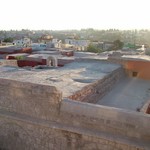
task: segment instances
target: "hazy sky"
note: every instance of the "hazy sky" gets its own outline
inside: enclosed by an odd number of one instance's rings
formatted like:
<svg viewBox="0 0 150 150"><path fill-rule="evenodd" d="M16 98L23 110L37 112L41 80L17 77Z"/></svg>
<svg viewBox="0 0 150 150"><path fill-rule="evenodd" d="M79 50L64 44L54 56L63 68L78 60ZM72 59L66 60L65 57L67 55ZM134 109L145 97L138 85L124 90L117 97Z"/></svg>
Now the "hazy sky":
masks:
<svg viewBox="0 0 150 150"><path fill-rule="evenodd" d="M54 30L69 29L76 29L87 28L104 29L112 28L121 29L150 29L150 11L149 13L150 5L150 0L23 0L1 0L0 5L0 30L21 29L35 29L33 30L42 29Z"/></svg>

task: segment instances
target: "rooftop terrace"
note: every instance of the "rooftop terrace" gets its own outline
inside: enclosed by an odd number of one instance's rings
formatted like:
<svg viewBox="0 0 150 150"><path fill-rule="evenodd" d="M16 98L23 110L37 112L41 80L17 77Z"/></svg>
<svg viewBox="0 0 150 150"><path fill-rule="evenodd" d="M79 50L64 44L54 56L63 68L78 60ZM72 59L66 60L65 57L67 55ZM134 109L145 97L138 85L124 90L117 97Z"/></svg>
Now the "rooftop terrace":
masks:
<svg viewBox="0 0 150 150"><path fill-rule="evenodd" d="M58 68L42 69L34 69L28 70L20 68L8 67L0 67L0 78L11 79L25 82L29 82L43 84L50 85L54 86L59 89L63 92L63 97L67 97L71 95L75 92L80 90L87 85L103 78L110 73L120 67L120 65L109 63L105 61L91 60L81 60L83 61L78 61L68 64L63 67Z"/></svg>
<svg viewBox="0 0 150 150"><path fill-rule="evenodd" d="M106 61L108 53L100 54L94 54L82 52L76 52L74 56L72 57L57 56L63 58L61 59L74 60L70 63L66 64L62 67L56 67L58 68L50 67L38 69L32 68L21 68L4 66L0 66L0 78L16 80L24 82L28 82L54 86L59 90L62 91L63 98L69 98L73 100L77 100L86 102L94 102L90 99L96 100L94 103L101 105L103 105L137 111L142 108L145 103L150 99L150 83L149 76L150 72L146 69L149 65L150 56L142 55L125 55L122 57L117 57L122 60L124 60L125 67L128 67L124 69L128 70L128 75L131 77L121 78L119 77L120 71L115 76L111 73L122 67L121 65ZM41 56L44 58L48 58L47 52L43 52L45 53L31 55L28 57L37 57ZM132 76L134 72L138 74L136 78ZM148 80L141 79L139 78L145 78Z"/></svg>
<svg viewBox="0 0 150 150"><path fill-rule="evenodd" d="M137 111L141 109L146 102L150 99L150 82L149 80L145 80L136 78L125 78L119 82L110 92L101 99L98 102L99 105L103 105L113 107L121 108L129 110L133 110Z"/></svg>

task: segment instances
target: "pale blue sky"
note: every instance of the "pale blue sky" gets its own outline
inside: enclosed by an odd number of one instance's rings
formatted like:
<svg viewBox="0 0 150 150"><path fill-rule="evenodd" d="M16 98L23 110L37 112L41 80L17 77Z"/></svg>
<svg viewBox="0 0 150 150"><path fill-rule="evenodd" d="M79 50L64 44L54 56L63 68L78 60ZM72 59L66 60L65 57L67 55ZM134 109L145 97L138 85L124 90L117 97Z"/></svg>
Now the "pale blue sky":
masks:
<svg viewBox="0 0 150 150"><path fill-rule="evenodd" d="M149 10L150 4L149 6L150 0L28 0L24 1L20 0L2 0L0 3L1 8L0 9L0 30L21 29L35 29L33 30L42 29L54 30L69 29L76 29L87 28L104 29L112 28L123 29L150 29L150 19Z"/></svg>

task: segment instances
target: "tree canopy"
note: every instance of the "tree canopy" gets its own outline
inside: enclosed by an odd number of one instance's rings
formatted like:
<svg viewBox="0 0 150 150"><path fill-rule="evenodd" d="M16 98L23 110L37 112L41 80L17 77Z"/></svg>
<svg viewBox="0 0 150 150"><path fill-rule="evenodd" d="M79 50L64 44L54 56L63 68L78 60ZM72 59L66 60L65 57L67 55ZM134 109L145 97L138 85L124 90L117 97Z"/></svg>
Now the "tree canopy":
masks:
<svg viewBox="0 0 150 150"><path fill-rule="evenodd" d="M88 48L87 46L87 51L90 52L96 53L100 53L102 50L95 45L91 44L89 44Z"/></svg>
<svg viewBox="0 0 150 150"><path fill-rule="evenodd" d="M10 38L6 38L2 41L5 42L13 42L13 38L9 37Z"/></svg>
<svg viewBox="0 0 150 150"><path fill-rule="evenodd" d="M112 49L115 50L122 49L124 44L124 43L119 40L115 40L113 43L114 45Z"/></svg>

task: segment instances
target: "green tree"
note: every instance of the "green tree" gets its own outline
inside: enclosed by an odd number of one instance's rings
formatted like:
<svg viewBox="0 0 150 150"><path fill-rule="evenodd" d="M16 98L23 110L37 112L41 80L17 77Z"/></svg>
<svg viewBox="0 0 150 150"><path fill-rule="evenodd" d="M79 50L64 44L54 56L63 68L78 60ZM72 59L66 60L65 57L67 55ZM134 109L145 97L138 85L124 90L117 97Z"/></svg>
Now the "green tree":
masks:
<svg viewBox="0 0 150 150"><path fill-rule="evenodd" d="M9 37L7 38L6 38L2 41L5 42L13 42L13 38Z"/></svg>
<svg viewBox="0 0 150 150"><path fill-rule="evenodd" d="M88 48L87 46L87 51L90 52L96 53L100 53L102 50L96 46L92 44L89 44Z"/></svg>
<svg viewBox="0 0 150 150"><path fill-rule="evenodd" d="M116 40L112 43L114 44L113 49L114 50L122 49L124 44L124 43L119 40Z"/></svg>

